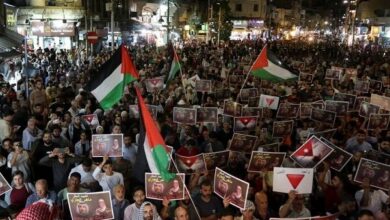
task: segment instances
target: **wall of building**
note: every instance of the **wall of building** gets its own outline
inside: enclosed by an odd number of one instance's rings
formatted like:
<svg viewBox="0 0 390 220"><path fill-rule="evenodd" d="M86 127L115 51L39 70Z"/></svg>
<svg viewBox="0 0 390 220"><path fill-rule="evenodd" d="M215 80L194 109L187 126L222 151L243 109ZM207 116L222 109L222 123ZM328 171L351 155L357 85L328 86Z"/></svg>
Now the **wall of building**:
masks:
<svg viewBox="0 0 390 220"><path fill-rule="evenodd" d="M266 19L267 4L266 0L248 0L244 1L240 0L233 0L229 2L233 18L234 17L253 18L262 19Z"/></svg>

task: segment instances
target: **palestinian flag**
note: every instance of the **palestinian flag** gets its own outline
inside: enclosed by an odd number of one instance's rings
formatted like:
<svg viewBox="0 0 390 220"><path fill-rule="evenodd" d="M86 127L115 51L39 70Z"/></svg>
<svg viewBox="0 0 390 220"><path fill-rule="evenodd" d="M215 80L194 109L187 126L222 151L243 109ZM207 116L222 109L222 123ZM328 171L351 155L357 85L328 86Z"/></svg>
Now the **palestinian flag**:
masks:
<svg viewBox="0 0 390 220"><path fill-rule="evenodd" d="M91 80L87 85L85 89L89 91L93 94L100 104L103 109L106 110L110 108L118 102L122 98L125 86L131 82L139 78L138 73L125 47L122 44L121 48L116 51L108 61L104 63L99 71L99 74L93 76Z"/></svg>
<svg viewBox="0 0 390 220"><path fill-rule="evenodd" d="M172 62L168 77L166 82L167 84L172 80L174 79L178 71L181 71L181 67L180 64L179 59L174 48L173 47L173 52L174 56Z"/></svg>
<svg viewBox="0 0 390 220"><path fill-rule="evenodd" d="M138 100L140 112L141 123L140 136L138 142L139 146L143 146L144 150L139 149L137 155L137 160L135 164L136 170L139 170L135 174L136 178L141 182L144 177L144 173L148 170L147 167L148 167L151 173L159 173L166 182L174 178L175 174L169 172L170 153L167 148L158 128L157 127L144 101L138 88L135 88Z"/></svg>
<svg viewBox="0 0 390 220"><path fill-rule="evenodd" d="M252 66L250 72L255 76L260 78L264 80L267 80L273 82L280 82L284 81L298 78L298 77L290 72L287 68L272 52L267 50L267 46L265 46L262 50L261 52Z"/></svg>

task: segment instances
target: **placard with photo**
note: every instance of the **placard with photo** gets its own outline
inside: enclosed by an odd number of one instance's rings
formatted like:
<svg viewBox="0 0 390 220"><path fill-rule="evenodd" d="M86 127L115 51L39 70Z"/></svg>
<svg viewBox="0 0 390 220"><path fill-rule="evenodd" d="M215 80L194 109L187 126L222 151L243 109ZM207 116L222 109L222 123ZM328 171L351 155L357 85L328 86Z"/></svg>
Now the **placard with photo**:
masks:
<svg viewBox="0 0 390 220"><path fill-rule="evenodd" d="M279 102L279 97L277 96L273 96L261 94L260 97L259 103L259 107L264 108L269 108L275 110L278 108Z"/></svg>
<svg viewBox="0 0 390 220"><path fill-rule="evenodd" d="M340 101L326 100L325 103L325 110L327 111L336 112L337 117L344 116L346 116L348 111L349 103L350 102Z"/></svg>
<svg viewBox="0 0 390 220"><path fill-rule="evenodd" d="M173 112L173 122L181 124L187 124L192 125L196 124L197 119L196 118L197 114L197 110L193 108L188 108L174 107Z"/></svg>
<svg viewBox="0 0 390 220"><path fill-rule="evenodd" d="M214 177L214 191L217 195L223 199L228 198L230 199L230 204L240 209L245 209L249 188L249 183L242 180L216 167Z"/></svg>
<svg viewBox="0 0 390 220"><path fill-rule="evenodd" d="M299 110L300 118L310 118L312 108L316 108L323 109L323 106L325 106L321 103L306 102L302 102L301 101Z"/></svg>
<svg viewBox="0 0 390 220"><path fill-rule="evenodd" d="M374 105L381 106L379 107L387 111L390 111L390 97L383 96L375 94L371 94L370 103Z"/></svg>
<svg viewBox="0 0 390 220"><path fill-rule="evenodd" d="M104 192L80 193L67 193L67 200L71 216L73 220L95 219L104 220L114 219L114 216L110 191L102 191Z"/></svg>
<svg viewBox="0 0 390 220"><path fill-rule="evenodd" d="M139 106L137 105L129 105L129 113L132 118L139 118ZM158 107L154 105L150 105L146 104L147 107L150 113L154 119L157 119L158 109Z"/></svg>
<svg viewBox="0 0 390 220"><path fill-rule="evenodd" d="M354 91L358 91L364 93L368 93L369 91L370 85L369 81L357 80L356 80L354 89L356 90Z"/></svg>
<svg viewBox="0 0 390 220"><path fill-rule="evenodd" d="M5 178L4 177L2 173L0 173L0 196L4 194L10 190L12 189L12 188Z"/></svg>
<svg viewBox="0 0 390 220"><path fill-rule="evenodd" d="M225 169L228 163L229 155L230 152L228 150L226 151L222 151L210 153L203 153L203 155L207 171L210 171L215 170L216 166L217 167L221 169Z"/></svg>
<svg viewBox="0 0 390 220"><path fill-rule="evenodd" d="M326 162L327 160L331 168L339 172L343 171L342 170L348 162L352 159L353 155L339 147L335 145L327 139L326 140L323 136L319 139L328 145L328 146L332 147L334 151L326 158Z"/></svg>
<svg viewBox="0 0 390 220"><path fill-rule="evenodd" d="M390 166L386 164L380 163L376 161L370 160L365 158L361 158L356 172L355 174L354 181L360 183L362 183L365 178L368 178L370 181L370 185L373 187L381 189L387 191L390 187Z"/></svg>
<svg viewBox="0 0 390 220"><path fill-rule="evenodd" d="M357 97L354 105L354 109L359 112L361 105L361 103L366 102L370 102L370 98L368 97L362 96L358 96L360 97Z"/></svg>
<svg viewBox="0 0 390 220"><path fill-rule="evenodd" d="M164 181L160 174L145 173L145 190L146 198L150 199L159 200L164 200L165 198L169 200L183 200L184 198L185 188L184 190L185 174L183 173L176 173L175 178L169 181Z"/></svg>
<svg viewBox="0 0 390 220"><path fill-rule="evenodd" d="M312 136L294 152L290 155L290 158L297 162L298 165L304 168L314 168L331 154L334 150L325 143L315 136Z"/></svg>
<svg viewBox="0 0 390 220"><path fill-rule="evenodd" d="M390 86L390 76L382 76L382 83L383 87L385 87L389 88Z"/></svg>
<svg viewBox="0 0 390 220"><path fill-rule="evenodd" d="M300 105L298 104L285 103L281 103L279 106L276 116L278 118L282 118L293 119L297 118L299 111Z"/></svg>
<svg viewBox="0 0 390 220"><path fill-rule="evenodd" d="M311 194L313 185L313 174L314 172L312 168L292 168L274 167L273 174L273 192L288 193L292 190L296 191L299 194Z"/></svg>
<svg viewBox="0 0 390 220"><path fill-rule="evenodd" d="M342 81L348 81L346 80L352 79L355 83L357 76L357 69L355 68L345 68L344 71L345 69L344 80Z"/></svg>
<svg viewBox="0 0 390 220"><path fill-rule="evenodd" d="M375 105L367 102L362 102L359 111L359 115L362 117L368 117L372 114L378 114L380 109L380 106Z"/></svg>
<svg viewBox="0 0 390 220"><path fill-rule="evenodd" d="M145 84L147 91L151 93L155 92L160 91L164 88L164 78L162 77L155 77L157 78L145 79Z"/></svg>
<svg viewBox="0 0 390 220"><path fill-rule="evenodd" d="M306 72L300 72L299 75L299 79L297 80L304 82L311 83L313 81L314 77L314 75Z"/></svg>
<svg viewBox="0 0 390 220"><path fill-rule="evenodd" d="M367 159L382 163L386 164L390 164L390 154L388 154L382 151L383 150L377 151L379 150L373 150L374 149L364 152L362 157Z"/></svg>
<svg viewBox="0 0 390 220"><path fill-rule="evenodd" d="M251 97L257 97L258 95L258 89L256 88L247 88L240 90L240 95L239 93L240 99L242 102L246 102L249 101L250 96Z"/></svg>
<svg viewBox="0 0 390 220"><path fill-rule="evenodd" d="M390 114L370 114L370 115L367 128L369 130L374 130L378 129L382 130L386 130L389 128Z"/></svg>
<svg viewBox="0 0 390 220"><path fill-rule="evenodd" d="M256 129L257 121L258 117L235 117L234 120L234 132L242 132L253 131Z"/></svg>
<svg viewBox="0 0 390 220"><path fill-rule="evenodd" d="M332 126L333 128L336 117L336 113L330 111L313 108L312 109L310 117L313 121L316 121L326 123Z"/></svg>
<svg viewBox="0 0 390 220"><path fill-rule="evenodd" d="M349 109L353 109L354 107L354 106L356 99L356 95L349 94L345 93L335 93L333 97L333 100L336 101L345 101L349 103Z"/></svg>
<svg viewBox="0 0 390 220"><path fill-rule="evenodd" d="M210 80L197 80L195 83L195 91L200 92L207 93L211 93L212 91L212 81Z"/></svg>
<svg viewBox="0 0 390 220"><path fill-rule="evenodd" d="M291 135L293 129L293 125L294 121L292 120L288 120L286 121L274 121L273 126L273 131L272 135L274 138L277 137L282 137L282 138L286 136Z"/></svg>
<svg viewBox="0 0 390 220"><path fill-rule="evenodd" d="M91 143L92 147L92 156L95 157L103 157L106 155L110 157L122 157L123 155L123 151L122 147L124 142L123 141L123 134L93 134L92 137Z"/></svg>
<svg viewBox="0 0 390 220"><path fill-rule="evenodd" d="M338 69L327 69L325 75L325 79L336 79L338 80L342 77L340 77L342 73L343 72Z"/></svg>
<svg viewBox="0 0 390 220"><path fill-rule="evenodd" d="M296 69L298 70L302 70L305 69L305 62L299 61L295 61L297 60L293 61L292 61L291 65Z"/></svg>
<svg viewBox="0 0 390 220"><path fill-rule="evenodd" d="M248 167L248 172L260 172L273 171L274 166L275 167L281 167L283 161L286 155L286 153L280 152L270 152L252 151L252 152Z"/></svg>
<svg viewBox="0 0 390 220"><path fill-rule="evenodd" d="M249 97L248 100L248 107L258 107L259 105L259 101L260 97Z"/></svg>
<svg viewBox="0 0 390 220"><path fill-rule="evenodd" d="M86 122L90 127L92 129L96 129L97 126L99 126L99 120L97 114L87 114L89 115L85 115L81 116L82 120Z"/></svg>
<svg viewBox="0 0 390 220"><path fill-rule="evenodd" d="M374 90L375 91L381 91L382 87L382 81L376 80L370 80L369 83L370 89Z"/></svg>
<svg viewBox="0 0 390 220"><path fill-rule="evenodd" d="M218 108L216 107L202 107L196 109L197 116L196 117L197 123L217 123L218 121Z"/></svg>
<svg viewBox="0 0 390 220"><path fill-rule="evenodd" d="M236 102L230 101L225 100L224 105L224 110L223 114L237 117L241 116L242 112L242 105Z"/></svg>
<svg viewBox="0 0 390 220"><path fill-rule="evenodd" d="M176 164L179 171L181 173L189 174L194 173L204 173L206 170L205 162L204 161L202 153L194 156L186 157L188 156L183 156L176 154L175 157Z"/></svg>
<svg viewBox="0 0 390 220"><path fill-rule="evenodd" d="M257 107L245 107L243 108L242 109L242 116L245 117L257 117L261 118L262 116L262 109Z"/></svg>
<svg viewBox="0 0 390 220"><path fill-rule="evenodd" d="M256 136L242 134L238 133L234 133L229 145L228 149L232 151L236 151L248 153L252 153L251 152L256 144L257 138Z"/></svg>

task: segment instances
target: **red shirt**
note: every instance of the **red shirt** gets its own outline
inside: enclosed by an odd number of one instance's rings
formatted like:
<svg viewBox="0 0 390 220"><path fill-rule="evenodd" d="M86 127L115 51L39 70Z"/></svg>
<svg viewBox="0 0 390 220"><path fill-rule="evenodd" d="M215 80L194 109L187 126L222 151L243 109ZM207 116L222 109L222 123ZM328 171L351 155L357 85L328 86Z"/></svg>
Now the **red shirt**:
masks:
<svg viewBox="0 0 390 220"><path fill-rule="evenodd" d="M199 154L199 152L198 148L193 147L191 148L181 147L177 150L177 154L181 156L185 156L187 157L194 156Z"/></svg>
<svg viewBox="0 0 390 220"><path fill-rule="evenodd" d="M24 208L27 199L30 194L25 186L20 189L13 188L10 195L11 204L14 206L16 206L18 208Z"/></svg>

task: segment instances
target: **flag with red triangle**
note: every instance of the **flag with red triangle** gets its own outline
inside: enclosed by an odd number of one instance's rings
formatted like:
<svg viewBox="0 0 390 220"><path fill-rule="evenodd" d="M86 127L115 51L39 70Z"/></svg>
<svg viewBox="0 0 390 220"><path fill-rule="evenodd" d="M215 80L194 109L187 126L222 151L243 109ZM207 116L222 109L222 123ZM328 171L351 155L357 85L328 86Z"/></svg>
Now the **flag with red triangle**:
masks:
<svg viewBox="0 0 390 220"><path fill-rule="evenodd" d="M313 169L309 168L294 168L274 167L273 172L273 191L276 192L287 193L293 190L300 194L308 194L312 193L313 179Z"/></svg>
<svg viewBox="0 0 390 220"><path fill-rule="evenodd" d="M206 170L206 166L202 154L192 156L186 157L188 156L183 156L176 154L175 159L178 170L183 173L198 173L205 172Z"/></svg>
<svg viewBox="0 0 390 220"><path fill-rule="evenodd" d="M259 107L264 108L269 108L275 110L278 108L279 102L279 97L275 96L273 96L261 94L260 97L259 103Z"/></svg>
<svg viewBox="0 0 390 220"><path fill-rule="evenodd" d="M331 154L334 150L334 149L323 142L320 139L313 135L303 144L294 152L290 155L291 158L298 163L301 167L306 168L314 168Z"/></svg>

